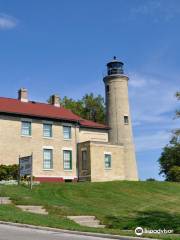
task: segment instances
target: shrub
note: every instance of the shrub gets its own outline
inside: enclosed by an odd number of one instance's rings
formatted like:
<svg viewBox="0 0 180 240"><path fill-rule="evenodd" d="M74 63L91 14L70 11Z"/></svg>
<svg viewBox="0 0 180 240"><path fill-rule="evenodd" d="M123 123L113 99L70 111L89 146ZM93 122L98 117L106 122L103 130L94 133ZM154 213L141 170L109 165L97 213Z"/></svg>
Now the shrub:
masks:
<svg viewBox="0 0 180 240"><path fill-rule="evenodd" d="M16 164L12 165L0 165L0 181L3 180L17 180L18 178L18 165Z"/></svg>
<svg viewBox="0 0 180 240"><path fill-rule="evenodd" d="M147 179L145 180L147 181L157 181L153 178L149 178Z"/></svg>

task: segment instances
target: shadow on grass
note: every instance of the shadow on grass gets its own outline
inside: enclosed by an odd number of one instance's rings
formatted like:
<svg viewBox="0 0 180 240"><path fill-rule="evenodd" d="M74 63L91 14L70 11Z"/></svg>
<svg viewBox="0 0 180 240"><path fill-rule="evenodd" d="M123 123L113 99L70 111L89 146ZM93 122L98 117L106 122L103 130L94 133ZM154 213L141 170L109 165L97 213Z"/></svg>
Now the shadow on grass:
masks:
<svg viewBox="0 0 180 240"><path fill-rule="evenodd" d="M128 230L134 230L137 226L149 229L171 229L176 233L180 233L180 214L176 213L177 214L173 213L172 214L160 211L144 211L142 212L135 212L134 211L133 216L129 217L123 216L112 216L110 215L105 217L105 224L107 224L107 227L112 228Z"/></svg>

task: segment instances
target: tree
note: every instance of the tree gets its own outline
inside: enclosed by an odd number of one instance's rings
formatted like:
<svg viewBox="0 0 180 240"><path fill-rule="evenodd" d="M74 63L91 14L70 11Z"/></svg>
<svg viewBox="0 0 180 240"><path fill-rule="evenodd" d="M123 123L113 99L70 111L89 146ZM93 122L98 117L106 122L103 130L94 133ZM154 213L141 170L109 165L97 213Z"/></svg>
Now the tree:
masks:
<svg viewBox="0 0 180 240"><path fill-rule="evenodd" d="M175 129L177 130L173 131L173 136L169 144L164 148L160 158L159 157L160 169L160 174L163 174L165 177L167 181L173 181L180 182L180 129ZM180 109L177 109L176 112L176 117L179 118L180 118ZM176 95L177 99L180 100L180 92L177 92Z"/></svg>
<svg viewBox="0 0 180 240"><path fill-rule="evenodd" d="M61 105L66 108L71 110L74 113L85 119L90 120L101 123L105 123L105 106L103 97L100 95L96 96L92 93L89 94L85 94L82 98L82 99L76 101L66 96L61 100Z"/></svg>
<svg viewBox="0 0 180 240"><path fill-rule="evenodd" d="M164 148L160 158L159 157L160 169L160 174L163 174L165 177L167 182L168 181L180 181L180 141L178 141L178 137L176 137L174 136L170 142L171 143Z"/></svg>

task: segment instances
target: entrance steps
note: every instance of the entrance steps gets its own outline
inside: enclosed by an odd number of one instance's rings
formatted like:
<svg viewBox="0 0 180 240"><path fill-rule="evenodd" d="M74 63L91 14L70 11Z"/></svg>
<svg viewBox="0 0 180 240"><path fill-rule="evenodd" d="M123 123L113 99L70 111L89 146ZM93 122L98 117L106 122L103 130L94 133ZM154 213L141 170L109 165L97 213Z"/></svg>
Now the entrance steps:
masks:
<svg viewBox="0 0 180 240"><path fill-rule="evenodd" d="M74 221L75 222L82 226L92 227L99 228L103 228L106 226L99 223L101 222L97 219L96 218L95 216L68 216L67 218Z"/></svg>

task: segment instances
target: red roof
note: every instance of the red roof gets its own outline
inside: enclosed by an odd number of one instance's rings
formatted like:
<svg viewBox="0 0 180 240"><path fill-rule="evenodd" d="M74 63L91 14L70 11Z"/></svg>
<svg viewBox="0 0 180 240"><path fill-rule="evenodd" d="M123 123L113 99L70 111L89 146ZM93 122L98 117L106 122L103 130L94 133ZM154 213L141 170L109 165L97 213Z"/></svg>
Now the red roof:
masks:
<svg viewBox="0 0 180 240"><path fill-rule="evenodd" d="M21 102L20 100L0 97L0 113L16 114L18 115L34 117L46 118L50 119L59 120L63 120L73 122L78 122L80 126L84 127L97 128L104 129L108 129L108 126L91 121L83 119L69 110L64 108L65 107L56 107L50 104L46 103L30 102L32 101L26 102Z"/></svg>

